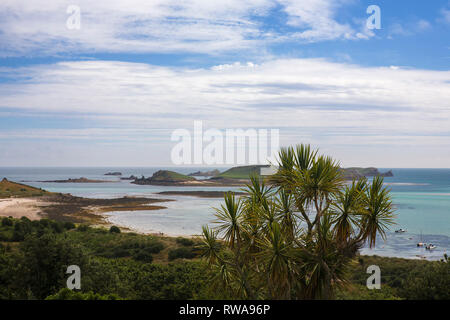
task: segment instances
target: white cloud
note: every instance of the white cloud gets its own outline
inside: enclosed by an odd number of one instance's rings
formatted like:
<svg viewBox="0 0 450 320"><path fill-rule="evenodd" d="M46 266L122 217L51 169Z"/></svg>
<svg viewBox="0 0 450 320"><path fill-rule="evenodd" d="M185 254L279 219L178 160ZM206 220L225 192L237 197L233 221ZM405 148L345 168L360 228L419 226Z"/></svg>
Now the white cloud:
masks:
<svg viewBox="0 0 450 320"><path fill-rule="evenodd" d="M421 19L417 22L417 30L423 31L427 30L431 28L431 25L427 20Z"/></svg>
<svg viewBox="0 0 450 320"><path fill-rule="evenodd" d="M335 19L336 12L339 7L350 2L347 0L337 0L333 1L323 0L301 1L295 0L280 0L280 2L284 7L284 11L288 14L289 18L288 23L289 25L306 29L306 30L295 33L294 36L301 39L312 40L327 40L341 38L348 39L356 37L355 32L349 24L344 24L338 23Z"/></svg>
<svg viewBox="0 0 450 320"><path fill-rule="evenodd" d="M104 61L61 62L57 64L6 69L0 69L0 76L7 76L12 73L19 81L0 84L0 107L41 112L88 114L104 117L109 116L132 117L147 117L152 119L152 127L177 127L194 119L208 119L212 126L221 127L225 118L227 126L265 126L292 127L299 126L312 127L325 126L340 127L357 126L363 128L367 126L385 130L421 130L429 132L446 131L450 126L449 71L434 71L389 67L363 67L356 65L329 62L321 59L286 59L269 61L260 64L242 63L216 66L209 69L196 69L165 67L136 63Z"/></svg>
<svg viewBox="0 0 450 320"><path fill-rule="evenodd" d="M17 139L27 141L34 140L54 151L56 145L69 154L71 145L77 146L72 150L97 150L95 159L99 158L105 143L121 146L126 150L146 148L159 150L157 154L143 151L150 164L168 162L171 147L170 132L178 127L192 130L193 120L203 120L206 128L280 128L282 145L309 142L340 158L348 165L395 165L407 161L412 166L427 166L423 157L411 160L413 149L424 148L441 160L433 165L442 167L450 158L443 150L450 149L449 131L450 125L450 71L433 71L392 67L363 67L352 64L331 62L321 59L280 59L257 64L247 62L197 69L153 66L148 64L107 61L64 62L48 65L0 69L0 77L14 75L16 82L0 83L0 110L14 116L73 118L72 125L84 119L90 119L90 127L66 129L31 129L0 129L0 138L5 150L16 150ZM383 160L379 155L376 163L369 163L372 158L364 160L364 154L376 154L373 148L393 152ZM71 153L67 163L73 163L78 155ZM107 149L119 153L121 148L112 146ZM342 154L343 150L349 150L348 155ZM111 163L105 160L97 165ZM47 152L41 151L44 160ZM124 155L117 155L125 162ZM135 165L143 164L140 159Z"/></svg>
<svg viewBox="0 0 450 320"><path fill-rule="evenodd" d="M439 16L438 21L448 24L450 24L450 9L448 8L442 8L440 12L440 18ZM449 1L449 5L450 7L450 3Z"/></svg>
<svg viewBox="0 0 450 320"><path fill-rule="evenodd" d="M412 36L416 34L425 32L431 29L432 25L427 20L421 19L419 19L412 22L406 23L403 24L398 22L393 24L389 27L388 34L388 38L392 38L395 36Z"/></svg>
<svg viewBox="0 0 450 320"><path fill-rule="evenodd" d="M44 2L33 0L2 0L0 4L0 41L3 45L0 51L0 56L45 55L52 55L60 53L99 52L189 52L215 54L229 51L244 50L256 50L265 44L276 41L318 41L334 39L364 38L348 24L337 23L335 19L338 10L349 1L315 0L188 0L184 1L170 0L129 0L125 1L113 0L80 0L75 3L81 8L81 30L70 30L65 26L69 15L66 11L71 2L52 0ZM287 15L289 20L279 22L281 27L289 25L295 27L293 32L278 34L275 25L271 25L271 31L265 31L263 21L257 18L270 16L276 6L281 6Z"/></svg>

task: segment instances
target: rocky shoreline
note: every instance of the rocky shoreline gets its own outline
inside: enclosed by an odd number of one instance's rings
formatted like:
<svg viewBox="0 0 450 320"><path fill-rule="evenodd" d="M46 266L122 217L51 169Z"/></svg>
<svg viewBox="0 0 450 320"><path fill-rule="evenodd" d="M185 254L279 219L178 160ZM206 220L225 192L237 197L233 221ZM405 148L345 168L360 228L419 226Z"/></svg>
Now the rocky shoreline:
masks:
<svg viewBox="0 0 450 320"><path fill-rule="evenodd" d="M226 191L161 191L163 192L159 192L156 194L165 195L172 195L191 196L203 198L223 198L223 196L228 192ZM244 195L247 193L241 192L232 192L236 195Z"/></svg>
<svg viewBox="0 0 450 320"><path fill-rule="evenodd" d="M98 180L90 179L83 177L79 178L71 178L63 180L52 180L42 181L38 181L36 182L51 183L107 183L116 182L118 181L108 180Z"/></svg>

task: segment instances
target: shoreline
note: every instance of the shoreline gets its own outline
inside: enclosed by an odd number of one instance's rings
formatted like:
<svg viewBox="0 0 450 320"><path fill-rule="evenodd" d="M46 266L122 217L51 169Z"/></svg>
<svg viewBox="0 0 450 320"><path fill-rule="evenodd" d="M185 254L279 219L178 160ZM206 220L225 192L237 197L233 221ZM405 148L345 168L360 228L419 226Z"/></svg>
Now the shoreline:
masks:
<svg viewBox="0 0 450 320"><path fill-rule="evenodd" d="M157 194L161 195L180 196L191 196L201 198L223 198L224 195L228 192L232 192L236 195L244 195L247 193L236 191L238 192L232 191L205 191L201 190L203 191L166 191L158 192Z"/></svg>
<svg viewBox="0 0 450 320"><path fill-rule="evenodd" d="M106 227L117 225L125 231L146 235L195 238L201 233L201 229L196 231L199 224L203 224L204 218L198 218L192 209L189 197L201 199L221 199L227 191L207 190L177 190L154 192L155 199L150 194L142 196L123 196L119 198L103 199L78 197L70 194L47 192L41 189L17 183L18 187L30 187L30 195L35 191L44 192L44 195L36 196L0 198L0 216L20 218L24 216L31 220L37 220L46 218L58 221L68 221L76 223L87 223L93 226ZM419 240L418 232L404 235L390 234L389 239L386 243L380 242L376 249L368 251L365 247L360 251L367 255L377 255L391 257L398 257L410 259L421 259L434 260L445 253L450 246L450 240L449 235L439 235L427 234L423 235L425 242L437 245L435 253L417 249L415 245ZM137 212L161 210L171 208L178 211L166 211L162 217L150 217L147 222L145 215ZM114 214L120 212L134 212L138 213L135 219L133 214L114 219ZM171 221L180 212L188 218L179 223L176 219ZM193 201L195 210L199 210L205 215L205 203L199 207ZM168 207L163 204L172 201L181 201L178 205ZM164 199L164 196L178 196L179 198ZM236 195L245 195L245 192L233 191ZM196 185L204 185L204 181L195 181ZM14 184L5 179L5 183ZM185 233L183 229L192 233ZM182 198L186 197L186 201Z"/></svg>
<svg viewBox="0 0 450 320"><path fill-rule="evenodd" d="M127 211L146 211L159 210L168 208L158 203L170 202L175 200L169 199L160 199L141 197L125 197L109 199L97 199L78 197L67 194L51 194L38 197L23 197L19 198L15 197L5 198L0 199L0 217L9 217L20 218L24 216L32 220L38 220L44 218L60 221L68 221L78 223L105 224L105 216L104 214L108 212Z"/></svg>
<svg viewBox="0 0 450 320"><path fill-rule="evenodd" d="M189 234L173 232L163 232L156 230L146 231L127 223L118 223L111 220L113 213L123 211L152 211L168 208L163 206L153 204L162 202L177 201L172 199L161 199L125 197L113 199L96 199L82 198L64 195L65 201L56 202L53 196L30 198L14 198L0 199L0 217L11 217L19 219L24 216L31 220L49 219L67 221L66 217L74 223L88 223L93 227L109 228L114 225L119 227L125 232L131 232L147 236L197 238L201 233L200 229L198 234ZM380 241L378 246L374 249L363 248L359 251L361 255L399 258L415 260L423 260L430 261L439 260L447 250L446 244L440 245L439 238L443 241L449 241L450 237L443 235L434 235L428 234L422 235L427 242L431 241L438 245L438 250L431 252L415 247L414 243L420 235L414 234L408 234L398 235L393 232L389 234L389 240L385 242ZM68 205L71 210L79 210L78 214L65 215ZM59 219L53 219L56 217L47 213L55 209L59 211ZM67 203L75 200L75 205ZM404 255L400 252L410 253Z"/></svg>

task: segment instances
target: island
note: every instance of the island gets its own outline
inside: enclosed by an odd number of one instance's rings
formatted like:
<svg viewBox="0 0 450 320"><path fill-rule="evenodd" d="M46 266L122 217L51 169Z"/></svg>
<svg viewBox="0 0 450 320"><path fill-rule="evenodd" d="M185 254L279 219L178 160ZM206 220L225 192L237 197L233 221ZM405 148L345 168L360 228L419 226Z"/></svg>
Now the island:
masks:
<svg viewBox="0 0 450 320"><path fill-rule="evenodd" d="M171 185L182 184L186 182L193 182L198 180L195 178L169 170L160 170L156 172L151 176L147 178L143 176L141 178L137 178L131 183L141 185Z"/></svg>
<svg viewBox="0 0 450 320"><path fill-rule="evenodd" d="M123 174L120 172L109 172L104 174L106 176L120 176Z"/></svg>
<svg viewBox="0 0 450 320"><path fill-rule="evenodd" d="M172 171L168 170L160 170L155 172L152 177L144 177L138 178L130 183L141 185L153 185L176 186L241 186L245 185L248 181L248 179L240 180L242 179L229 179L225 177L216 176L209 179L198 180L193 177Z"/></svg>
<svg viewBox="0 0 450 320"><path fill-rule="evenodd" d="M211 177L216 176L220 174L220 171L216 169L215 170L207 171L199 171L192 173L189 174L189 176L194 176L207 177Z"/></svg>
<svg viewBox="0 0 450 320"><path fill-rule="evenodd" d="M251 176L259 176L262 169L269 168L269 165L250 165L248 166L240 166L231 168L207 179L198 180L189 175L185 175L177 172L166 170L160 170L154 173L152 177L145 177L137 178L130 183L141 185L154 185L177 186L203 186L207 187L228 186L245 186L249 181ZM372 167L366 168L352 167L350 168L342 168L342 175L343 179L349 181L355 179L360 179L364 177L372 177L376 176L389 177L393 176L392 170L382 173L376 168Z"/></svg>
<svg viewBox="0 0 450 320"><path fill-rule="evenodd" d="M373 177L377 176L386 177L393 177L393 173L392 170L382 173L376 168L374 167L363 168L359 167L349 167L351 168L346 168L342 169L343 171L344 179L349 180L356 179L360 179L364 177Z"/></svg>
<svg viewBox="0 0 450 320"><path fill-rule="evenodd" d="M120 180L136 180L137 178L136 176L132 175L128 177L121 177Z"/></svg>
<svg viewBox="0 0 450 320"><path fill-rule="evenodd" d="M100 180L90 179L83 177L79 178L71 178L64 180L53 180L39 181L37 182L52 183L108 183L115 182L117 181L105 180Z"/></svg>

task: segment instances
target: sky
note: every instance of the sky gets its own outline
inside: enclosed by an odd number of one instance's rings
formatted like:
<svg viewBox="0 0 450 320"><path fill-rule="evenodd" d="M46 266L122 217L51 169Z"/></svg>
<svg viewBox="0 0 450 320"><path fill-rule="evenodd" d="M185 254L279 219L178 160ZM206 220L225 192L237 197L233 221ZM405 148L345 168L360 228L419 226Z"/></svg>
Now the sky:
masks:
<svg viewBox="0 0 450 320"><path fill-rule="evenodd" d="M171 152L176 144L170 137L177 128L193 131L194 121L202 121L204 129L279 129L280 146L308 143L339 160L343 166L374 166L382 168L450 168L450 1L374 0L146 0L69 0L1 0L0 5L0 166L173 166ZM375 4L380 10L380 29L367 28L367 21L374 12L366 9Z"/></svg>

